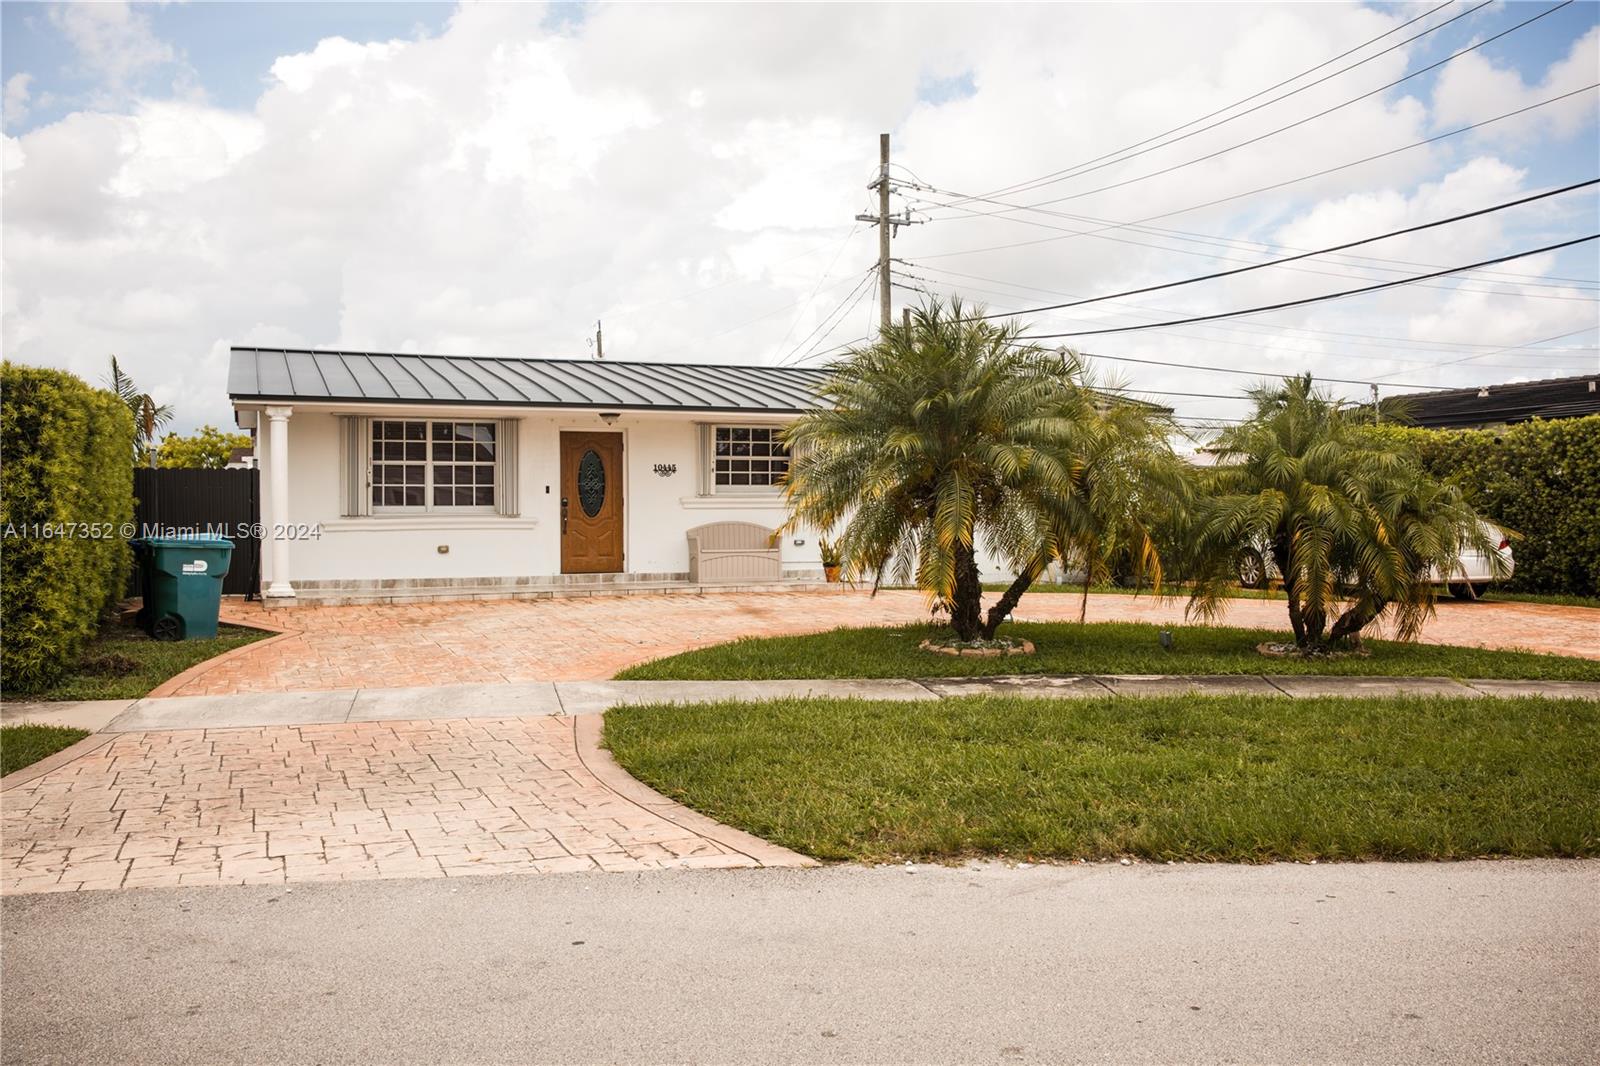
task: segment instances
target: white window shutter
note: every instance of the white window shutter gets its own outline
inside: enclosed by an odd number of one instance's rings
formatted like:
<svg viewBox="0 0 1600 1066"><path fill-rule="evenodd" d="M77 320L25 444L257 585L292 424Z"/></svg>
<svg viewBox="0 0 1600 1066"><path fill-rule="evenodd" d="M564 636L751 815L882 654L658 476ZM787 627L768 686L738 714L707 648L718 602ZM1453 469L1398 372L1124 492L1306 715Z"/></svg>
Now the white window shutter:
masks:
<svg viewBox="0 0 1600 1066"><path fill-rule="evenodd" d="M713 428L711 424L701 423L696 425L698 440L697 495L702 497L711 495L714 484L713 471L714 467Z"/></svg>
<svg viewBox="0 0 1600 1066"><path fill-rule="evenodd" d="M369 477L370 419L358 416L339 416L340 432L340 471L341 515L346 518L371 514Z"/></svg>
<svg viewBox="0 0 1600 1066"><path fill-rule="evenodd" d="M518 492L518 462L519 440L518 434L520 419L504 419L499 422L497 429L495 488L496 510L498 514L514 517L519 515Z"/></svg>

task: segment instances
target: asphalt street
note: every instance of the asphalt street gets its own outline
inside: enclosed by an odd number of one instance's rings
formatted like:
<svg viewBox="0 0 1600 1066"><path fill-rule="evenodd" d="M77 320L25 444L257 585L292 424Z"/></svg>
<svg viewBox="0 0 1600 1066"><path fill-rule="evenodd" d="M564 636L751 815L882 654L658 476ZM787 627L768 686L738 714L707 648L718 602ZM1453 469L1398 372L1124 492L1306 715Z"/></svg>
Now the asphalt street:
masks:
<svg viewBox="0 0 1600 1066"><path fill-rule="evenodd" d="M198 889L154 889L8 897L0 910L4 1063L689 1062L1167 1062L1594 1063L1600 1042L1600 862L1504 862L1398 865L902 867L549 875Z"/></svg>

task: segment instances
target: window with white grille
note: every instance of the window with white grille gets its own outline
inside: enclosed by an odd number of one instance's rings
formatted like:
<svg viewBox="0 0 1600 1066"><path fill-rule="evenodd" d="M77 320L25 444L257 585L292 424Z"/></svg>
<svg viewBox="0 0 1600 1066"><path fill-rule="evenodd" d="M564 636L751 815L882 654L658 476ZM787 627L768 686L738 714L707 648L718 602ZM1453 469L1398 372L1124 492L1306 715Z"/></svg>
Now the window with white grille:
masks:
<svg viewBox="0 0 1600 1066"><path fill-rule="evenodd" d="M789 452L781 440L782 427L718 425L711 428L711 482L715 492L752 492L775 491L789 471Z"/></svg>
<svg viewBox="0 0 1600 1066"><path fill-rule="evenodd" d="M496 422L483 421L394 420L374 419L371 423L370 467L371 505L374 510L459 511L466 509L494 511L496 502L497 448Z"/></svg>

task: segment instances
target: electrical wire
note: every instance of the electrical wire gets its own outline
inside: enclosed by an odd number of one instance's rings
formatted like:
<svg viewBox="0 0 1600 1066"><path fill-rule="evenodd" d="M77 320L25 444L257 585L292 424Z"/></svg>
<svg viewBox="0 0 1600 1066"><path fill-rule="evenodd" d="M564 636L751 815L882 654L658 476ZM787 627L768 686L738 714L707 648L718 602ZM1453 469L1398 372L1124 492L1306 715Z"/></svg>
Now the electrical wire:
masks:
<svg viewBox="0 0 1600 1066"><path fill-rule="evenodd" d="M1342 171L1456 136L1525 114L1599 88L1600 81L1511 111L1424 139L1332 167L1193 205L1154 214L1128 222L1105 226L1104 230L1120 229L1204 209ZM1068 233L1058 236L972 249L922 255L919 260L943 258L1038 245L1103 232L1097 230Z"/></svg>
<svg viewBox="0 0 1600 1066"><path fill-rule="evenodd" d="M1483 261L1479 263L1404 279L1398 279L1355 289L1233 311L1140 325L1038 335L1039 338L1051 338L1094 335L1126 332L1250 315L1321 302L1392 288L1469 269L1558 250L1599 239L1600 233L1590 235Z"/></svg>
<svg viewBox="0 0 1600 1066"><path fill-rule="evenodd" d="M1005 221L1117 241L1102 235L1109 230L1128 229L1137 233L1235 250L1259 250L1263 253L1302 253L1308 249L1242 238L1226 237L1164 227L1156 227L1117 221L1069 212L1040 209L1038 214L1099 226L1096 230L1076 231L1050 225L1014 215L990 214L968 211L942 221L995 217ZM1473 280L1501 282L1523 286L1567 288L1579 285L1593 290L1600 285L1600 279L1485 271ZM1440 264L1365 255L1341 255L1336 258L1356 261L1348 264L1335 263L1329 265L1348 265L1357 269L1402 273L1402 268L1438 268ZM1247 263L1253 261L1162 245L1122 240L1122 243L1214 259ZM927 190L939 195L962 196L956 192L928 186ZM942 206L943 202L912 196L907 198L915 202ZM1239 248L1243 244L1252 248Z"/></svg>
<svg viewBox="0 0 1600 1066"><path fill-rule="evenodd" d="M1197 123L1206 121L1298 80L1359 51L1451 5L1456 0L1446 0L1446 2L1316 65L1234 102L1173 128L1078 164L1049 173L1038 178L1012 184L987 192L984 196L1002 195L1015 191L1027 191L1061 175L1071 176L1070 172L1111 157L1116 156L1177 133ZM1394 49L1389 48L1368 58L1372 60ZM914 178L921 179L907 168ZM1435 30L1449 23L1441 23ZM1408 38L1402 45L1416 38ZM1464 14L1471 14L1476 7Z"/></svg>
<svg viewBox="0 0 1600 1066"><path fill-rule="evenodd" d="M1356 334L1264 323L1234 322L1225 324L1199 324L1199 328L1245 333L1246 339L1233 339L1167 331L1162 335L1168 338L1193 340L1203 344L1218 344L1259 349L1265 344L1281 345L1285 340L1314 342L1316 337L1282 337L1282 331L1339 337L1334 343L1432 355L1441 354L1435 350L1416 348L1416 344L1441 342L1411 341L1404 338L1385 338L1369 334ZM1421 367L1438 366L1437 360L1408 359L1390 354L1380 356L1346 352L1289 350L1294 354L1335 356L1339 358L1415 364ZM1564 369L1576 366L1574 361L1556 364L1526 363L1513 365L1479 364L1484 367L1520 371L1531 369ZM1119 309L1118 314L1131 315L1172 314L1177 313L1156 308ZM1544 351L1558 356L1569 350L1588 352L1600 350L1592 346L1579 346L1569 349L1530 349L1530 353ZM967 285L966 289L1014 299L1013 294ZM1391 344L1367 343L1345 337L1367 337L1377 340L1389 340ZM1018 288L1034 288L1000 281L993 283ZM1483 351L1473 357L1488 356L1497 352ZM1494 345L1470 345L1479 348L1494 348ZM939 273L955 273L930 267ZM930 292L930 295L950 295ZM1516 350L1503 348L1497 351Z"/></svg>
<svg viewBox="0 0 1600 1066"><path fill-rule="evenodd" d="M1435 69L1476 50L1570 5L1575 0L1561 0L1561 2L1494 35L1385 85L1304 118L1246 140L1170 166L1110 184L1023 206L1027 208L1047 206L1124 187L1150 178L1164 175L1203 162L1211 160L1319 119Z"/></svg>
<svg viewBox="0 0 1600 1066"><path fill-rule="evenodd" d="M847 306L853 307L852 298L859 299L859 295L871 279L876 268L860 272L856 285L831 309L807 335L802 338L787 352L776 360L773 365L784 366L815 337L826 326ZM823 338L828 334L824 333Z"/></svg>
<svg viewBox="0 0 1600 1066"><path fill-rule="evenodd" d="M1082 299L1010 312L975 316L984 319L1057 310L1194 284L1258 270L1434 228L1478 217L1599 184L1599 177L1462 214L1316 250L1224 271Z"/></svg>

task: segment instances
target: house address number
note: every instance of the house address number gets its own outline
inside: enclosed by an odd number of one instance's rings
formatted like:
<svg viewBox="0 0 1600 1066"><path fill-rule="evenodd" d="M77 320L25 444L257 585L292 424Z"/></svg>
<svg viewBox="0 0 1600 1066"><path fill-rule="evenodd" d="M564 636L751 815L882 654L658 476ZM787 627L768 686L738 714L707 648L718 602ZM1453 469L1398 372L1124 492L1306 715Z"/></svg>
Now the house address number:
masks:
<svg viewBox="0 0 1600 1066"><path fill-rule="evenodd" d="M677 470L677 464L670 464L658 463L653 466L654 472L659 476L664 478L673 476Z"/></svg>

